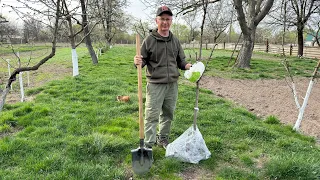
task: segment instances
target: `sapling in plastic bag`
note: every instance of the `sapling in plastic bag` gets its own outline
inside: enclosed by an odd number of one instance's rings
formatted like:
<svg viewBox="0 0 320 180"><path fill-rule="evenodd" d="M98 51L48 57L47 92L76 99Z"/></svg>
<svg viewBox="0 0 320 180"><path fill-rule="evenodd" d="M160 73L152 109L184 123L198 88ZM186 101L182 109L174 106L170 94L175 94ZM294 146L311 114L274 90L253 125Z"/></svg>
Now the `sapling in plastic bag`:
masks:
<svg viewBox="0 0 320 180"><path fill-rule="evenodd" d="M167 146L165 157L172 157L176 158L181 161L195 164L199 163L200 160L204 160L210 158L211 154L206 145L201 133L197 127L195 129L193 125L190 127L181 135L175 140Z"/></svg>
<svg viewBox="0 0 320 180"><path fill-rule="evenodd" d="M210 158L211 154L206 145L201 133L198 128L196 124L197 118L197 113L199 110L198 106L199 86L199 81L205 69L204 63L198 61L194 64L193 64L191 68L185 72L184 76L192 82L196 82L197 86L196 91L196 101L194 111L194 118L193 125L189 128L180 136L175 140L167 146L165 157L171 157L176 158L181 161L186 162L197 164L200 160L204 160Z"/></svg>

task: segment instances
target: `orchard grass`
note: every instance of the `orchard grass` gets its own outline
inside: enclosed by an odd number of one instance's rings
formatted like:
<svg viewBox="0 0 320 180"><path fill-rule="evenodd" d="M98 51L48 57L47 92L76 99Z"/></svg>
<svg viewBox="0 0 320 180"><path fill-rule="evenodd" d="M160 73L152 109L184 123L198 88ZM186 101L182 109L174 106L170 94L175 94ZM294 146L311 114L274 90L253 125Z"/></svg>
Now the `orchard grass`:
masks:
<svg viewBox="0 0 320 180"><path fill-rule="evenodd" d="M50 48L51 44L16 44L12 45L10 44L6 44L0 43L0 55L3 55L8 53L12 53L13 51L17 53L18 52L28 52L38 50Z"/></svg>
<svg viewBox="0 0 320 180"><path fill-rule="evenodd" d="M31 85L38 86L43 84L52 80L60 79L64 77L72 74L71 50L71 48L61 46L57 46L56 52L54 57L48 60L44 65L40 66L38 70L29 72L29 78ZM35 46L32 52L21 52L20 53L19 48L14 50L19 53L19 55L21 63L21 67L29 66L33 66L37 64L41 59L50 54L51 50L51 47L42 45L42 46ZM8 65L5 60L9 60L11 68L10 67L11 73L18 67L18 60L16 56L12 53L0 54L0 86L3 87L7 83L8 75ZM86 48L82 45L77 48L78 57L80 58L85 55L88 54ZM14 92L19 93L19 82L15 80L12 84ZM27 75L24 71L23 80L26 89L27 87ZM4 49L0 47L0 53Z"/></svg>
<svg viewBox="0 0 320 180"><path fill-rule="evenodd" d="M235 52L232 59L230 60L231 54L232 56L232 51L228 50L214 50L213 57L211 60L208 61L210 55L211 51L209 48L208 50L203 50L202 57L204 64L208 63L208 65L205 74L209 76L213 76L234 79L282 79L288 75L288 74L284 67L283 62L285 58L281 57L278 55L259 52L254 52L251 61L251 65L250 69L238 69L233 67L238 52ZM293 76L304 77L309 77L311 76L318 61L317 59L300 58L291 56L286 57L287 62L288 60L290 71ZM194 62L196 55L195 56L196 51L191 49L186 49L186 56L190 59L191 55L191 62ZM199 54L199 52L196 53Z"/></svg>
<svg viewBox="0 0 320 180"><path fill-rule="evenodd" d="M199 111L197 124L212 155L209 159L201 161L197 164L184 163L171 158L165 158L165 150L159 147L153 147L154 162L150 171L141 177L133 174L131 164L131 150L139 146L138 121L137 70L133 65L134 47L124 47L116 46L99 57L99 64L93 65L87 52L79 59L80 75L76 77L67 76L60 80L54 80L36 88L30 89L25 93L29 96L35 96L33 101L24 103L6 104L0 118L0 179L129 179L132 175L134 179L183 179L184 174L204 179L308 179L319 180L320 172L320 149L314 138L302 135L292 131L292 127L281 124L276 117L271 116L264 120L249 112L244 108L217 96L207 89L200 89L199 100ZM230 57L225 54L232 53L218 50L214 52L214 59L210 61L205 75L220 76L227 78L281 78L286 73L280 64L280 58L273 56L276 60L253 59L251 70L235 70L227 66ZM171 141L179 137L193 123L193 112L196 88L194 83L187 83L182 76L179 85L179 97L171 134ZM308 71L312 69L312 60L306 60L291 58L292 68L300 69L296 76L308 76ZM61 64L61 68L69 68L70 64L65 62L62 53L56 53L62 59L50 62L56 65ZM131 100L126 103L116 101L117 95L129 95ZM143 89L145 92L145 78L143 74ZM66 48L63 52L70 52L70 48ZM210 51L205 51L204 56L208 55ZM87 51L83 48L81 53Z"/></svg>

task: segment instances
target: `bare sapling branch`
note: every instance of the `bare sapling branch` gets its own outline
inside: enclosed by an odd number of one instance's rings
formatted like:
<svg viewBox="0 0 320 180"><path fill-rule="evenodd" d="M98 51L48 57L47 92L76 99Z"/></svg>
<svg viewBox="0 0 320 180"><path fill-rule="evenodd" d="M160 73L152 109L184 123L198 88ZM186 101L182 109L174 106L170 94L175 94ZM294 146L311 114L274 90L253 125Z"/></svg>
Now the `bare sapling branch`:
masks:
<svg viewBox="0 0 320 180"><path fill-rule="evenodd" d="M83 43L84 40L91 34L95 27L95 26L101 22L101 20L100 20L96 22L95 22L91 28L90 27L89 33L85 33L84 37L82 37L82 39L74 46L77 47L82 43ZM89 26L87 25L81 29L82 30L78 32L82 32L84 29L85 28ZM78 35L78 33L74 34L77 35Z"/></svg>
<svg viewBox="0 0 320 180"><path fill-rule="evenodd" d="M285 58L283 62L282 60L282 63L284 66L289 76L291 81L291 85L288 84L288 85L290 88L293 94L297 109L300 109L301 108L300 105L298 98L296 89L294 80L289 67L289 64L286 58Z"/></svg>
<svg viewBox="0 0 320 180"><path fill-rule="evenodd" d="M320 61L319 59L317 66L316 66L310 81L305 97L301 108L300 107L298 118L293 129L293 130L298 131L299 131L300 125L303 118L304 112L308 102L309 97L311 93L312 88L314 83L314 79L316 78L320 65Z"/></svg>
<svg viewBox="0 0 320 180"><path fill-rule="evenodd" d="M206 1L203 5L203 17L201 26L200 39L199 55L199 59L198 57L197 61L201 61L202 49L203 34L203 30L205 22L207 10L208 5L208 1ZM198 81L196 83L196 98L194 110L194 115L193 126L194 130L196 130L197 114L199 110L198 106L199 92L199 82L201 78L201 76Z"/></svg>

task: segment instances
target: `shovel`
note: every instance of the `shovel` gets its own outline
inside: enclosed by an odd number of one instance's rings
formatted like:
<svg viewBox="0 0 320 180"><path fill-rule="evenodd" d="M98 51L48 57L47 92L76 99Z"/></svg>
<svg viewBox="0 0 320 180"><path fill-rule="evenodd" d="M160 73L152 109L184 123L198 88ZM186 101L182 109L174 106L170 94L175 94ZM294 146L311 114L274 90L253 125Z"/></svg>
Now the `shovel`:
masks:
<svg viewBox="0 0 320 180"><path fill-rule="evenodd" d="M137 65L138 75L138 89L139 109L139 130L140 144L139 148L132 150L131 149L132 157L132 166L134 173L135 173L139 175L146 173L149 171L152 165L153 160L152 149L151 149L144 147L144 130L143 113L142 92L142 78L141 65ZM136 38L136 53L139 57L140 55L140 37L137 33Z"/></svg>

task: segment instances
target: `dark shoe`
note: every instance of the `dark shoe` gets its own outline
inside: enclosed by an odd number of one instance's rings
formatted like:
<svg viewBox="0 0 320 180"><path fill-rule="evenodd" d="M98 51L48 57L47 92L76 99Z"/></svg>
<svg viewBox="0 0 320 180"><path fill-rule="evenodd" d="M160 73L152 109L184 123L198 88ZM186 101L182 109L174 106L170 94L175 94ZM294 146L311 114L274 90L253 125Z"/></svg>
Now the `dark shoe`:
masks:
<svg viewBox="0 0 320 180"><path fill-rule="evenodd" d="M165 149L166 149L169 143L168 139L166 138L159 139L158 137L157 141L157 145L160 146L161 146Z"/></svg>

